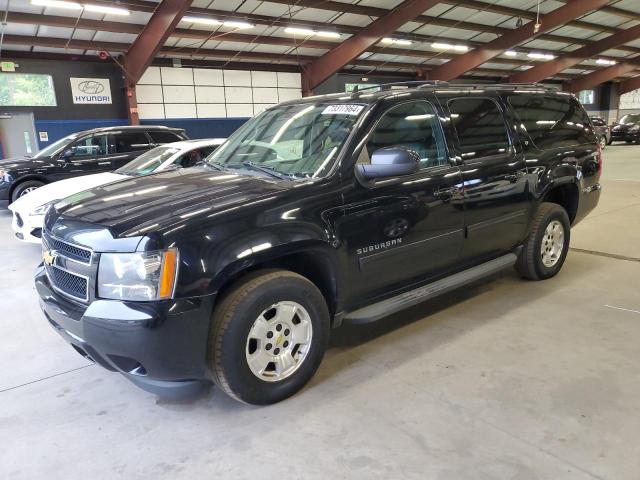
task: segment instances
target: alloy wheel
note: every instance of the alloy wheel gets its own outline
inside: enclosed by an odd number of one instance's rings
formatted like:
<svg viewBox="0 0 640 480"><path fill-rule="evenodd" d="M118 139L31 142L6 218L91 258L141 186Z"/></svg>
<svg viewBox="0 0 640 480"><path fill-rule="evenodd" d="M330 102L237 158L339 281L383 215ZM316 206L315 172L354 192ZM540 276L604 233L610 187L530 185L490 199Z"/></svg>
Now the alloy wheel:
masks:
<svg viewBox="0 0 640 480"><path fill-rule="evenodd" d="M310 350L313 331L310 315L305 308L296 302L288 301L282 301L274 304L262 312L254 322L249 332L246 345L246 358L249 368L255 376L262 380L270 382L280 381L289 377L299 368L306 358Z"/></svg>
<svg viewBox="0 0 640 480"><path fill-rule="evenodd" d="M550 268L554 266L559 260L562 254L564 247L564 228L561 222L557 220L554 220L548 224L543 235L541 247L541 255L542 261L545 267Z"/></svg>

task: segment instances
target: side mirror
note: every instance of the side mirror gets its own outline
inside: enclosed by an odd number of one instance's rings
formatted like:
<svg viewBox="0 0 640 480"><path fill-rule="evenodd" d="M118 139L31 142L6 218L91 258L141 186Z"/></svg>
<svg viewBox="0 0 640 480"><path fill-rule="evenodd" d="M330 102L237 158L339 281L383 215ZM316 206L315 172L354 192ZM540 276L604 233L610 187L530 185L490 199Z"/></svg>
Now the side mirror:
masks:
<svg viewBox="0 0 640 480"><path fill-rule="evenodd" d="M356 164L357 173L365 179L370 180L379 178L400 176L407 175L417 172L420 166L420 161L419 154L412 150L402 147L387 147L376 150L372 155L370 164Z"/></svg>

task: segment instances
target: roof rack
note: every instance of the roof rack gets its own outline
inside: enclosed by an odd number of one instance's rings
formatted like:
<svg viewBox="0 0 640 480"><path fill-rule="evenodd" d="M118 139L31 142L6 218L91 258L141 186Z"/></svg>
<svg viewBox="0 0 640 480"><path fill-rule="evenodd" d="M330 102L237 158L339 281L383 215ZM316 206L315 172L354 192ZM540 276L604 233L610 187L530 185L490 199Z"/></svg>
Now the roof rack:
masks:
<svg viewBox="0 0 640 480"><path fill-rule="evenodd" d="M408 88L412 86L419 88L427 86L444 85L449 85L449 82L438 80L412 81L395 82L380 84L373 85L361 88L355 87L352 93L357 93L365 90L378 89L381 91L386 90L390 90L397 86L403 87L405 86Z"/></svg>

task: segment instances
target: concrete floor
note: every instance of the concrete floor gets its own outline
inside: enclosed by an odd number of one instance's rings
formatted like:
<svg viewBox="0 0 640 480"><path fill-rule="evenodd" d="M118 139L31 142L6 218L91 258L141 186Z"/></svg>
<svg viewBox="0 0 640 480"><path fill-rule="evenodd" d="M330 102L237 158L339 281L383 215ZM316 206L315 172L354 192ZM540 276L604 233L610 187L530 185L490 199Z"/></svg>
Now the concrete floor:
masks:
<svg viewBox="0 0 640 480"><path fill-rule="evenodd" d="M0 356L0 475L1 479L167 479L184 478L267 479L282 476L293 479L517 479L588 479L637 480L640 476L640 229L640 147L622 145L606 149L603 198L597 210L573 231L573 246L585 251L571 251L561 274L548 282L524 282L511 272L422 305L369 326L348 327L334 334L333 345L313 382L291 400L266 408L245 407L213 389L207 397L187 403L164 403L139 390L118 375L89 364L62 341L40 314L30 275L39 258L39 247L20 244L9 236L9 214L0 211L0 290L2 297Z"/></svg>

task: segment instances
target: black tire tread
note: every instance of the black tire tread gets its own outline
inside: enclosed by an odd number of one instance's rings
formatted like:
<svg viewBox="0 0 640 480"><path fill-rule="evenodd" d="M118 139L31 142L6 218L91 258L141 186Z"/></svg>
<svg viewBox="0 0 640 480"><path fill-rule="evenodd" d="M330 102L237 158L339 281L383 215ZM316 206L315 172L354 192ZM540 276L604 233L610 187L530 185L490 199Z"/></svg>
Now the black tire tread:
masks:
<svg viewBox="0 0 640 480"><path fill-rule="evenodd" d="M220 360L222 353L222 343L224 335L230 324L238 307L253 290L270 281L285 277L290 277L307 282L316 289L314 284L306 278L291 271L274 269L269 269L256 272L243 277L225 296L218 308L214 312L209 342L211 354L210 363L214 383L225 393L236 400L245 404L249 404L240 397L232 388L227 380Z"/></svg>
<svg viewBox="0 0 640 480"><path fill-rule="evenodd" d="M538 231L550 212L557 209L562 211L566 214L563 207L557 204L549 202L543 202L538 209L532 223L529 235L526 240L523 248L516 263L516 269L521 276L530 280L540 280L541 278L536 269L536 251L535 244Z"/></svg>

